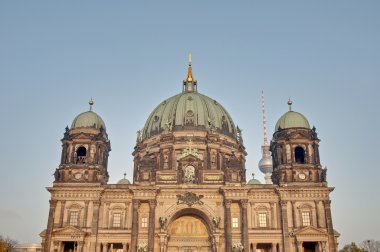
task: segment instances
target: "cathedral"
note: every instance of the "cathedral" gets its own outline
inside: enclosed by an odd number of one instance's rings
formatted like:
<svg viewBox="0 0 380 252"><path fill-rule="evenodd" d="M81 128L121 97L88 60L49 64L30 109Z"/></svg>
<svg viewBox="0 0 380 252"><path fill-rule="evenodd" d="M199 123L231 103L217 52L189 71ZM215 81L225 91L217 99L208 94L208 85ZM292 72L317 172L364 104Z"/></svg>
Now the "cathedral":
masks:
<svg viewBox="0 0 380 252"><path fill-rule="evenodd" d="M44 252L252 252L336 252L339 233L333 229L329 195L334 188L327 186L326 169L321 166L319 152L319 140L315 127L311 127L305 116L292 110L292 101L288 101L289 109L278 119L272 139L269 144L266 137L265 116L263 112L264 132L263 156L259 163L259 168L265 175L265 184L261 184L257 179L246 179L246 152L241 131L225 108L217 101L198 92L198 85L193 75L190 58L187 74L180 93L161 102L147 118L144 128L137 133L136 144L132 154L134 162L132 183L124 177L116 184L109 184L108 161L111 145L104 120L92 110L94 103L91 98L89 110L78 115L64 132L60 165L55 169L53 185L47 188L51 195L47 228L40 234Z"/></svg>

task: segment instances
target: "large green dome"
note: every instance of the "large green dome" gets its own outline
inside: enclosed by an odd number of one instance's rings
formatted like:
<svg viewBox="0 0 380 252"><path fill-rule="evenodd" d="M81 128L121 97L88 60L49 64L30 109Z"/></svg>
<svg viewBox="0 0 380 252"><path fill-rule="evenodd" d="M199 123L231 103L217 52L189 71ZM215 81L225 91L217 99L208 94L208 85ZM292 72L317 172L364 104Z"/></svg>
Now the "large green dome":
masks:
<svg viewBox="0 0 380 252"><path fill-rule="evenodd" d="M279 129L298 128L305 128L310 129L310 125L306 117L300 113L291 110L292 101L289 100L288 103L289 107L289 111L284 114L280 118L277 122L275 127L275 131L278 131Z"/></svg>
<svg viewBox="0 0 380 252"><path fill-rule="evenodd" d="M193 92L187 92L185 91L167 99L160 103L153 111L146 122L142 133L143 138L147 138L159 133L170 127L173 131L190 129L194 127L208 129L212 127L226 134L235 136L236 128L230 116L223 106L216 101L206 96L195 91Z"/></svg>
<svg viewBox="0 0 380 252"><path fill-rule="evenodd" d="M191 55L189 55L189 60L188 73L186 78L183 82L183 88L182 92L163 101L155 108L148 118L142 131L142 139L148 138L152 136L160 133L165 130L170 131L193 130L216 130L223 134L228 135L233 137L237 137L235 126L228 112L217 101L197 92L197 82L192 74Z"/></svg>
<svg viewBox="0 0 380 252"><path fill-rule="evenodd" d="M91 98L91 101L89 102L90 106L90 110L82 113L76 116L73 121L71 125L71 129L78 128L86 127L86 128L90 127L100 129L101 127L104 131L106 129L105 124L101 117L99 115L92 111L92 106L94 103Z"/></svg>

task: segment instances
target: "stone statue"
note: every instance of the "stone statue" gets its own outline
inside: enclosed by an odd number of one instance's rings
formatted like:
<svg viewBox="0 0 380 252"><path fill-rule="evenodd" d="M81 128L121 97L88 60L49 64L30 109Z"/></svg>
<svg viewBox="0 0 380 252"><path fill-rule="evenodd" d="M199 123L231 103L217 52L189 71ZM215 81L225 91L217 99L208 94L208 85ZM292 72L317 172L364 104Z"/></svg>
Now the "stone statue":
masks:
<svg viewBox="0 0 380 252"><path fill-rule="evenodd" d="M323 182L327 182L327 168L326 165L324 169L322 169L321 180Z"/></svg>
<svg viewBox="0 0 380 252"><path fill-rule="evenodd" d="M212 222L214 226L214 228L219 228L219 226L221 218L219 217L213 217L212 220Z"/></svg>
<svg viewBox="0 0 380 252"><path fill-rule="evenodd" d="M172 131L172 124L169 118L165 124L164 129L164 130L170 132Z"/></svg>
<svg viewBox="0 0 380 252"><path fill-rule="evenodd" d="M161 229L164 229L165 226L167 221L167 217L160 217L159 220L160 225Z"/></svg>
<svg viewBox="0 0 380 252"><path fill-rule="evenodd" d="M243 142L242 133L242 129L240 129L237 125L237 132L236 136L237 134L237 139L239 142Z"/></svg>
<svg viewBox="0 0 380 252"><path fill-rule="evenodd" d="M142 139L142 134L141 130L138 130L137 133L136 143L140 143Z"/></svg>
<svg viewBox="0 0 380 252"><path fill-rule="evenodd" d="M139 241L137 245L137 251L140 252L146 252L147 250L147 242L145 241Z"/></svg>
<svg viewBox="0 0 380 252"><path fill-rule="evenodd" d="M188 183L193 183L195 180L195 168L192 166L187 166L184 170L184 181Z"/></svg>

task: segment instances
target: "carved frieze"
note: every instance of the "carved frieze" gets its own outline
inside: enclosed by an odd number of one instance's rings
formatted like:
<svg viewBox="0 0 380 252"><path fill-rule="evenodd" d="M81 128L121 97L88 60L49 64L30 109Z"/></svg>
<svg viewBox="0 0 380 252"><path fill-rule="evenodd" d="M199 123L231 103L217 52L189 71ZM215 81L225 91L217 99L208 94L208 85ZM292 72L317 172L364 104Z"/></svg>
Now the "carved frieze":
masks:
<svg viewBox="0 0 380 252"><path fill-rule="evenodd" d="M201 199L205 196L201 195L196 195L195 193L189 192L187 192L183 195L179 195L181 194L176 195L178 200L177 199L177 204L185 204L189 206L190 207L195 204L202 205L204 204L202 200Z"/></svg>

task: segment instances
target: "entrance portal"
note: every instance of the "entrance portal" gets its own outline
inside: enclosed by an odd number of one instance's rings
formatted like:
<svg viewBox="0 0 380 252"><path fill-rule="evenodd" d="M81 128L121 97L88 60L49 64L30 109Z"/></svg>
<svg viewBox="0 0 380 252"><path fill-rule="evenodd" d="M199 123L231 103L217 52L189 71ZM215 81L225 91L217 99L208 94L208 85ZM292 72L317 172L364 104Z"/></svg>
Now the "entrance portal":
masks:
<svg viewBox="0 0 380 252"><path fill-rule="evenodd" d="M314 242L304 242L303 245L303 251L306 252L315 252L317 251L316 247L317 249L317 244Z"/></svg>
<svg viewBox="0 0 380 252"><path fill-rule="evenodd" d="M168 252L207 252L211 251L211 245L209 241L209 233L208 229L202 220L196 216L186 215L178 218L169 225L168 230L169 239L168 242Z"/></svg>

